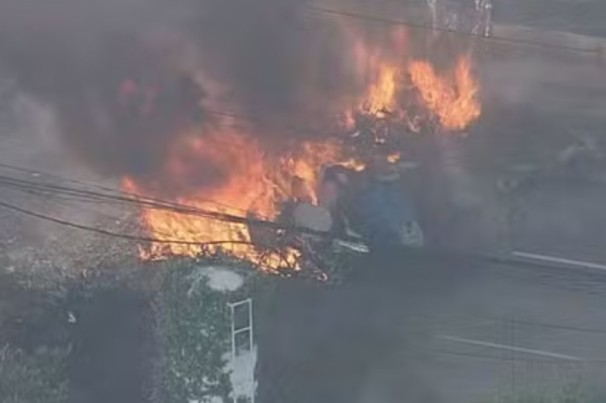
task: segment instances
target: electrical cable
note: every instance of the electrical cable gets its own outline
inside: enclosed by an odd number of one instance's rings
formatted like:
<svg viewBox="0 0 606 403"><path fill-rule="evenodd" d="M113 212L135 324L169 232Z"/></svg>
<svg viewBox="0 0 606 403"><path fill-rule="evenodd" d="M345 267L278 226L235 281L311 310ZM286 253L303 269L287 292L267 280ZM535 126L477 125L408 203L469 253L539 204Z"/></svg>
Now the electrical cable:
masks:
<svg viewBox="0 0 606 403"><path fill-rule="evenodd" d="M25 168L3 163L0 163L0 168L3 168L29 174L30 175L40 175L41 173L45 176L66 182L90 187L116 194L129 196L135 198L144 198L148 200L164 203L168 205L176 203L170 201L162 200L147 196L110 187L91 182L67 178L54 174L45 172L43 173L39 170ZM234 211L240 210L239 209L208 199L198 199L204 202L216 205Z"/></svg>
<svg viewBox="0 0 606 403"><path fill-rule="evenodd" d="M2 201L0 201L0 207L15 211L23 214L47 221L85 231L92 232L108 236L120 238L137 241L172 244L196 245L203 246L226 244L250 244L250 242L244 241L232 241L234 240L198 242L200 241L172 240L161 239L150 237L145 237L118 233L98 228L76 223L36 212Z"/></svg>
<svg viewBox="0 0 606 403"><path fill-rule="evenodd" d="M25 190L40 190L77 196L94 197L120 203L126 203L143 207L164 210L188 215L199 216L210 219L238 224L255 225L260 225L279 230L289 230L325 238L334 239L332 235L325 232L284 224L249 216L246 217L214 211L176 203L169 203L164 201L158 202L152 201L144 197L138 198L110 195L89 191L77 190L63 186L44 184L40 184L30 181L16 179L0 175L0 187ZM359 241L359 239L354 237L344 237L339 239L354 241Z"/></svg>
<svg viewBox="0 0 606 403"><path fill-rule="evenodd" d="M187 215L199 216L209 219L232 223L247 225L256 225L276 230L285 230L294 233L312 235L326 240L339 241L360 242L360 238L349 236L338 236L334 234L267 220L222 213L174 203L169 203L160 199L158 202L139 198L120 196L76 189L63 186L38 183L0 175L0 187L5 187L21 189L37 189L61 194L74 195L104 199L114 202L148 208L165 210ZM454 261L464 264L483 264L512 266L525 268L569 270L569 267L548 262L534 261L508 256L502 256L468 252L464 253L444 249L432 248L419 248L400 246L393 249L404 254L411 259L420 259ZM79 225L68 221L33 212L3 202L1 206L52 221L75 227ZM134 240L155 242L154 238L135 237ZM187 241L176 242L166 241L163 243L174 243L199 244L199 242ZM108 233L109 236L120 236L125 234Z"/></svg>
<svg viewBox="0 0 606 403"><path fill-rule="evenodd" d="M550 44L519 39L493 36L486 36L469 32L463 32L458 30L438 27L432 27L427 25L378 16L355 12L308 5L303 7L312 13L323 14L331 16L346 18L393 26L403 26L411 28L431 31L435 31L452 34L459 36L473 38L482 41L489 41L498 42L506 44L521 45L531 47L560 50L599 55L601 50L596 49L576 47L572 46Z"/></svg>

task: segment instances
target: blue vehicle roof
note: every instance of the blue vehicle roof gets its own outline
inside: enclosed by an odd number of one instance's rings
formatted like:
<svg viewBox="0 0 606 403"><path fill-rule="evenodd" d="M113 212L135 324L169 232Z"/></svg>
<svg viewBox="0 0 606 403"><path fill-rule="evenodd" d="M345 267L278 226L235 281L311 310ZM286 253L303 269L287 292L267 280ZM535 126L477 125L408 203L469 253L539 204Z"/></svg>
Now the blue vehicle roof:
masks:
<svg viewBox="0 0 606 403"><path fill-rule="evenodd" d="M417 218L413 200L404 190L401 183L397 182L387 182L373 181L365 191L360 196L360 210L361 218L365 221L367 225L389 228L400 227L404 222L417 221Z"/></svg>

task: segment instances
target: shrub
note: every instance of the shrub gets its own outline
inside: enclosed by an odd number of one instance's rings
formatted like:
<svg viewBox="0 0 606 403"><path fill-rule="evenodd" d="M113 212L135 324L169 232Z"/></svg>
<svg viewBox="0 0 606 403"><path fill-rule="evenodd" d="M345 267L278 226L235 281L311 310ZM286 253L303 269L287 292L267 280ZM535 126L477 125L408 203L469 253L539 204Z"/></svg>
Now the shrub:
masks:
<svg viewBox="0 0 606 403"><path fill-rule="evenodd" d="M0 400L4 403L66 403L68 399L68 388L67 359L69 352L66 348L51 349L41 348L34 353L29 353L6 345L0 351Z"/></svg>

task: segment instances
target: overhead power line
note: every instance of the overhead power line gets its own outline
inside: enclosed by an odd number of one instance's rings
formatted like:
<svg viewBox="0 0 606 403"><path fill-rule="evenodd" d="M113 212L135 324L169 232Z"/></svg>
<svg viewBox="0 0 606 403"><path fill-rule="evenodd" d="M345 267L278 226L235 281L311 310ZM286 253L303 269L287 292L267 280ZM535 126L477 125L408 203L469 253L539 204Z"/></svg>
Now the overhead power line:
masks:
<svg viewBox="0 0 606 403"><path fill-rule="evenodd" d="M294 226L250 216L241 216L167 201L159 199L151 199L144 196L135 196L110 194L72 188L65 186L43 183L0 175L0 187L2 187L45 195L49 194L59 194L73 197L106 202L170 211L186 215L198 216L213 220L239 224L263 226L278 230L288 230L329 239L335 238L332 234ZM344 236L342 240L358 241L358 238Z"/></svg>
<svg viewBox="0 0 606 403"><path fill-rule="evenodd" d="M119 196L128 196L132 198L144 198L148 200L169 205L176 205L174 202L163 200L148 196L145 196L138 193L124 191L124 190L102 185L97 183L86 181L63 177L59 175L38 170L2 163L0 163L0 168L4 168L10 170L27 174L34 177L42 175L46 177L64 182L95 189ZM216 205L220 207L228 208L233 211L238 211L240 209L220 203L214 200L198 198L203 202Z"/></svg>
<svg viewBox="0 0 606 403"><path fill-rule="evenodd" d="M23 191L45 196L49 194L59 194L71 197L82 197L102 201L153 209L167 210L180 214L204 217L211 220L264 227L275 230L284 230L294 233L312 235L330 241L339 241L360 242L360 238L344 235L338 235L268 220L222 213L166 201L161 199L150 200L144 197L136 197L83 190L70 187L25 180L0 175L0 187ZM417 248L403 246L395 248L413 259L442 260L451 262L455 261L464 264L483 264L541 269L551 269L567 270L571 268L549 262L535 261L513 257L509 255L491 255L479 253L459 252L431 247ZM206 242L160 239L122 234L75 223L70 221L36 212L5 202L0 202L0 206L34 217L78 229L95 232L106 235L138 241L149 242L201 245ZM216 241L221 245L230 241Z"/></svg>
<svg viewBox="0 0 606 403"><path fill-rule="evenodd" d="M341 236L280 223L268 220L263 220L218 213L186 206L171 206L160 203L154 203L147 201L106 195L99 193L98 196L102 198L107 197L111 200L147 208L167 210L186 215L201 216L212 220L249 225L256 225L278 230L285 230L302 234L309 234L328 240L360 241L358 238ZM401 247L400 249L411 258L438 260L458 261L462 263L477 263L554 269L563 267L543 262L534 262L502 256L495 256L472 253L460 253L432 248L417 248ZM190 241L163 239L122 234L80 224L74 222L33 211L5 202L0 202L0 206L37 218L78 229L136 241L182 244L201 245L206 243L201 241ZM75 190L58 186L47 186L33 183L35 189L61 193L65 188L72 195ZM0 176L0 187L7 187L15 189L15 185ZM17 182L17 189L22 186L21 190L32 191L27 185L33 185L26 180L25 184ZM95 192L83 192L87 195L95 195ZM218 243L226 243L226 241L218 241Z"/></svg>
<svg viewBox="0 0 606 403"><path fill-rule="evenodd" d="M113 237L136 241L172 244L197 245L204 246L226 244L249 244L251 242L226 240L222 241L207 241L203 242L199 241L193 241L162 239L125 234L115 232L81 224L26 209L7 202L0 201L0 207L15 211L29 216L69 227L77 229Z"/></svg>
<svg viewBox="0 0 606 403"><path fill-rule="evenodd" d="M435 27L417 23L390 18L378 16L352 11L341 10L310 5L308 6L302 6L311 13L322 14L341 18L345 18L385 25L396 26L402 26L414 29L431 31L435 31L452 34L463 37L469 37L480 41L493 42L530 47L559 50L569 51L588 54L594 54L598 55L602 52L598 49L594 49L563 45L559 45L513 38L497 36L486 36L469 32L465 32L454 29Z"/></svg>

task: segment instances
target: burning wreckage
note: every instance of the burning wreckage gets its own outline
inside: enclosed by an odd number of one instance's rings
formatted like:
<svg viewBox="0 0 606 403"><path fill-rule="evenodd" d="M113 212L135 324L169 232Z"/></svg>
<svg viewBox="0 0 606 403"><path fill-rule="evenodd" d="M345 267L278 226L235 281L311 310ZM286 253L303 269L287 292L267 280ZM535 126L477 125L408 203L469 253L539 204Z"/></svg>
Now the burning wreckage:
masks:
<svg viewBox="0 0 606 403"><path fill-rule="evenodd" d="M376 247L386 245L423 246L424 238L419 219L416 214L414 197L406 189L405 173L417 167L416 163L400 161L400 154L386 149L384 145L374 146L366 161L349 159L338 162L341 155L334 143L319 144L305 143L303 155L292 155L281 158L282 176L273 176L263 171L272 187L268 194L255 195L241 204L244 208L233 208L235 200L224 196L222 205L205 199L195 202L184 200L180 202L217 213L244 218L239 222L222 221L215 218L192 217L188 220L179 213L152 209L143 211L144 223L155 235L166 234L167 239L198 239L197 235L209 242L201 241L199 245L153 244L140 248L140 258L147 260L159 260L171 255L184 255L194 257L201 255L223 255L252 262L264 270L288 276L298 275L331 282L341 280L348 267L347 259ZM353 132L351 139L376 142L374 130ZM126 178L122 185L128 192L143 194L134 182ZM244 175L234 186L249 186ZM256 175L252 158L250 169ZM243 164L239 167L244 171L247 167ZM313 159L319 155L318 163Z"/></svg>
<svg viewBox="0 0 606 403"><path fill-rule="evenodd" d="M214 2L162 2L156 11L156 2L118 2L81 5L78 1L64 13L55 8L33 14L26 2L2 15L2 69L16 78L22 91L50 106L64 144L82 161L106 177L119 178L122 191L211 213L205 215L152 207L139 203L139 229L150 241L139 244L139 257L146 261L170 257L220 254L256 263L261 268L286 275L303 274L333 280L331 261L387 243L421 246L427 241L412 187L406 185L407 169L416 162L412 145L418 138L461 135L479 116L478 84L472 69L473 40L449 33L452 29L490 36L491 1L477 0L474 8L454 6L461 2L427 0L425 5L379 9L387 15L396 15L398 9L419 21L430 16L432 30L415 30L399 24L352 24L349 18L311 18L301 1ZM81 40L65 40L89 21L91 28ZM37 15L34 24L18 23L31 15ZM24 35L24 26L37 28Z"/></svg>
<svg viewBox="0 0 606 403"><path fill-rule="evenodd" d="M123 176L122 189L131 194L158 197L170 194L174 202L213 213L209 216L189 215L169 210L141 208L142 227L156 239L196 241L192 243L153 242L138 247L143 260L161 260L169 256L221 255L252 262L264 270L288 276L307 276L325 281L338 281L346 274L348 258L384 245L424 246L425 238L412 190L406 179L422 162L413 151L420 139L462 132L480 113L476 83L472 76L469 58L461 57L451 73L444 77L437 74L428 62L413 62L408 65L406 89L399 89L401 76L397 69L382 67L375 82L361 101L345 114L338 133L327 138L298 140L277 152L269 152L264 144L235 125L237 119L230 116L207 127L203 135L192 130L208 112L198 102L195 82L180 77L178 88L186 94L164 93L156 87L151 90L132 80L124 81L119 87L119 104L129 112L123 115L126 123L140 131L148 130L149 118L164 104L171 105L171 97L180 100L179 117L170 130L189 131L169 145L166 160L158 177L151 181L134 175ZM209 172L221 180L193 184L199 171ZM217 216L224 215L239 220L220 220Z"/></svg>
<svg viewBox="0 0 606 403"><path fill-rule="evenodd" d="M171 18L166 24L144 22L141 26L89 33L96 39L82 50L79 41L64 41L73 31L60 13L37 25L41 30L22 39L21 26L8 24L0 51L8 52L5 68L17 77L24 91L52 106L63 140L71 152L106 177L119 178L123 192L162 202L162 206L187 208L158 208L142 202L138 204L138 230L149 240L139 243L138 255L144 262L178 256L220 255L251 262L268 272L336 280L340 259L386 244L421 246L429 239L416 208L416 190L407 183L414 165L422 169L431 158L418 158L415 144L431 138L460 136L480 116L478 85L472 69L473 44L443 32L454 11L440 12L435 1L429 1L434 35L400 26L375 28L338 19L310 20L297 1L257 4L213 1L182 15L193 18L185 27ZM490 1L479 1L470 13L474 31L488 33ZM418 15L428 15L423 6ZM29 49L44 50L33 55Z"/></svg>
<svg viewBox="0 0 606 403"><path fill-rule="evenodd" d="M396 70L384 69L363 103L350 113L339 134L326 139L301 141L279 153L267 153L260 142L242 132L221 126L202 136L184 136L172 146L162 175L175 190L189 185L187 175L195 175L195 170L212 168L226 179L218 186L202 184L201 191L174 198L177 203L241 220L222 220L212 216L189 216L174 211L142 208L141 217L144 228L157 239L199 240L199 244L155 243L140 246L140 257L145 260L160 260L170 256L220 255L252 262L264 270L287 276L302 276L325 281L340 281L349 269L348 258L385 245L424 246L425 236L415 205L415 197L407 179L422 163L414 153L414 144L424 137L453 134L467 127L479 114L475 81L471 78L469 60L461 59L454 70L454 84L436 74L428 63L420 62L411 64L409 74L414 89L405 108L396 103ZM120 86L120 101L143 116L153 112L153 105L132 80ZM154 196L158 193L153 183L140 181L133 175L122 180L123 189L129 193ZM204 114L204 109L190 108L195 120ZM195 99L194 92L188 91L189 99Z"/></svg>

